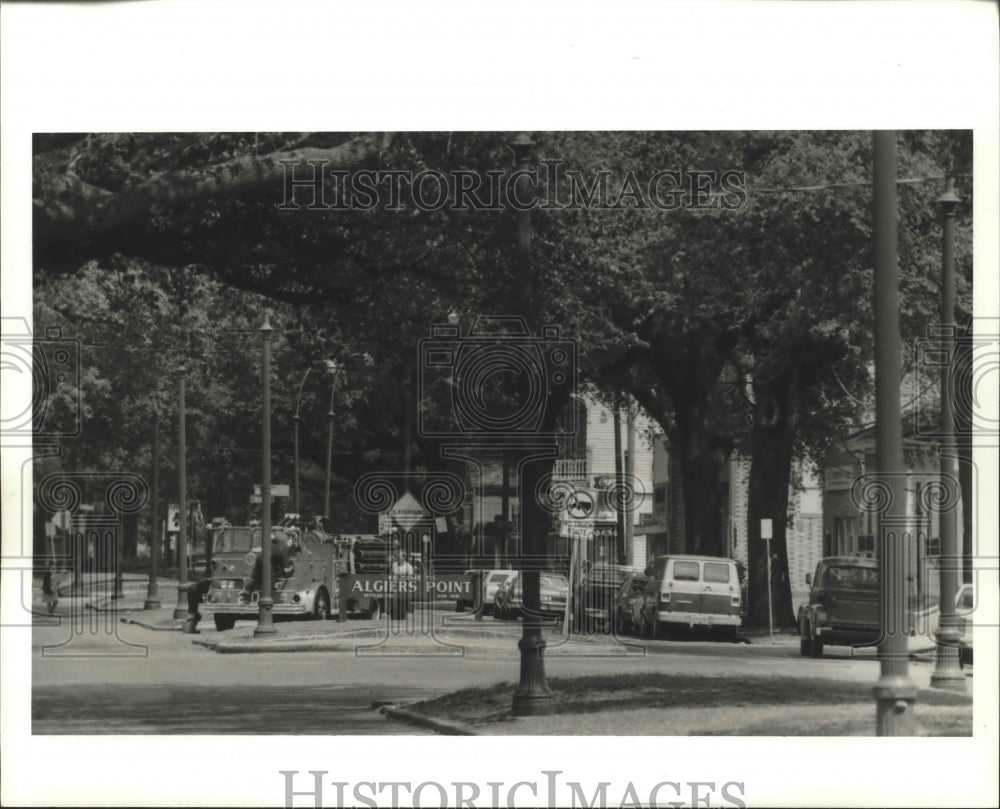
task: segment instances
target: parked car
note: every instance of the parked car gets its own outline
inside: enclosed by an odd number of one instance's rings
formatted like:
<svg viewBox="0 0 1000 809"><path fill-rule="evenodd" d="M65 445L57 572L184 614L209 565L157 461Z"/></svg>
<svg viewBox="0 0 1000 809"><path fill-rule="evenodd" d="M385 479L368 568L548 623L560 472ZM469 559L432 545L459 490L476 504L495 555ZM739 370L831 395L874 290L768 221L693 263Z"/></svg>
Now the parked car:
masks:
<svg viewBox="0 0 1000 809"><path fill-rule="evenodd" d="M567 579L561 573L539 572L540 604L540 612L543 617L553 617L563 620L567 608L569 587ZM494 600L494 618L505 620L515 619L523 614L523 601L522 578L519 571L513 571L498 588Z"/></svg>
<svg viewBox="0 0 1000 809"><path fill-rule="evenodd" d="M732 558L689 555L668 555L655 558L647 570L648 577L639 618L640 635L651 638L664 634L673 628L714 627L723 630L728 637L735 640L741 623L741 587L736 562Z"/></svg>
<svg viewBox="0 0 1000 809"><path fill-rule="evenodd" d="M647 577L644 572L636 572L627 576L616 593L614 605L614 623L615 633L620 636L629 634L638 633L639 629L643 597L647 584Z"/></svg>
<svg viewBox="0 0 1000 809"><path fill-rule="evenodd" d="M637 570L619 565L595 564L585 574L575 593L573 614L575 628L582 632L593 633L599 631L610 633L614 626L616 597L624 581Z"/></svg>
<svg viewBox="0 0 1000 809"><path fill-rule="evenodd" d="M961 638L959 642L959 652L960 666L973 665L973 626L972 613L975 607L975 596L974 587L970 582L960 586L956 596L956 613L961 621Z"/></svg>
<svg viewBox="0 0 1000 809"><path fill-rule="evenodd" d="M493 606L493 617L498 620L510 620L516 618L520 613L520 591L516 586L519 580L519 575L517 571L511 571L505 575L503 579L498 585L494 593Z"/></svg>
<svg viewBox="0 0 1000 809"><path fill-rule="evenodd" d="M560 621L564 620L569 600L569 585L566 576L556 573L541 572L539 576L540 598L540 612L543 617L554 617Z"/></svg>
<svg viewBox="0 0 1000 809"><path fill-rule="evenodd" d="M878 568L876 559L860 557L831 557L819 561L814 575L806 577L811 587L808 603L799 606L798 619L801 655L821 657L825 645L841 645L856 646L876 644L880 637L880 610Z"/></svg>
<svg viewBox="0 0 1000 809"><path fill-rule="evenodd" d="M496 569L497 570L471 570L466 572L466 576L472 579L476 574L481 574L482 597L483 609L484 614L491 614L494 609L494 599L498 588L513 571ZM468 607L474 607L474 602L458 599L456 603L456 611L461 611Z"/></svg>

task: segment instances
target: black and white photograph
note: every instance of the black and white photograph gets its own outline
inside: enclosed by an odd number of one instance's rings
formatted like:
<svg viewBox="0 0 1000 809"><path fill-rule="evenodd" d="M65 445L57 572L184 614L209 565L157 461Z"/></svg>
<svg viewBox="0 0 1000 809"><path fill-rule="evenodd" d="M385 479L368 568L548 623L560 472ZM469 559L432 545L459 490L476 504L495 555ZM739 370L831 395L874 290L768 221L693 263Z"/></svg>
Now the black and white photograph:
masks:
<svg viewBox="0 0 1000 809"><path fill-rule="evenodd" d="M698 93L677 77L642 23L712 18L680 2L608 24L607 36L635 30L635 41L599 54L600 34L567 7L488 6L490 60L454 26L445 37L407 35L417 7L250 3L245 29L235 4L156 3L3 5L3 744L5 805L564 806L996 805L997 473L1000 318L997 305L997 92L994 80L940 64L891 32L941 31L969 35L970 47L942 50L960 66L996 66L996 40L971 24L997 15L979 4L899 4L911 19L874 2L855 7L881 16L883 55L864 53L871 86L848 52L801 111L790 95L752 90L774 106L754 110L738 56ZM839 28L859 15L788 3L788 19ZM801 66L775 58L760 69L791 87ZM387 38L348 44L338 37L382 20ZM581 75L549 83L562 55ZM714 3L721 9L782 11L777 4ZM773 30L751 29L744 45L775 43ZM475 16L450 4L427 4L469 23Z"/></svg>

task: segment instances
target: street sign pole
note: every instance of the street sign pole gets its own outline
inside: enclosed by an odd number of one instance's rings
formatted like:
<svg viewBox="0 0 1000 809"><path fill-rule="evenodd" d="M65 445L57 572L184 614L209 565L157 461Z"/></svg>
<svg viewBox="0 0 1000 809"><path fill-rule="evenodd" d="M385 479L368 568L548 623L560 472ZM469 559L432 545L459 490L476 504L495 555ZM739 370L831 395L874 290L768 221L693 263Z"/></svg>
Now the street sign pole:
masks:
<svg viewBox="0 0 1000 809"><path fill-rule="evenodd" d="M570 579L566 610L564 611L563 630L564 637L569 635L570 615L571 610L576 615L579 605L577 601L579 597L579 534L575 528L570 528ZM574 624L574 630L578 632L580 627Z"/></svg>
<svg viewBox="0 0 1000 809"><path fill-rule="evenodd" d="M772 592L772 568L771 547L770 543L773 535L773 524L772 519L766 518L761 520L761 536L765 543L765 548L767 560L767 599L768 603L769 637L773 643L773 615Z"/></svg>

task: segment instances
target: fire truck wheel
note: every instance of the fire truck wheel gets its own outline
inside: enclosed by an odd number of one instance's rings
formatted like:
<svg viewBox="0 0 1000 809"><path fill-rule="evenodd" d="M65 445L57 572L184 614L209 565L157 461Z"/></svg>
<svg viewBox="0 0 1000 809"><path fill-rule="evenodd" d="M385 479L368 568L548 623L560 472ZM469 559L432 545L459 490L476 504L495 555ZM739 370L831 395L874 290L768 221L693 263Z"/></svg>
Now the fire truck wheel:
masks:
<svg viewBox="0 0 1000 809"><path fill-rule="evenodd" d="M367 610L367 618L371 620L379 620L382 614L381 603L376 599L372 599Z"/></svg>
<svg viewBox="0 0 1000 809"><path fill-rule="evenodd" d="M217 631L224 631L232 629L234 626L236 621L236 617L232 615L216 614L214 616L214 622Z"/></svg>
<svg viewBox="0 0 1000 809"><path fill-rule="evenodd" d="M321 620L325 620L329 619L331 613L329 596L326 590L321 588L317 593L315 600L313 614L316 619Z"/></svg>

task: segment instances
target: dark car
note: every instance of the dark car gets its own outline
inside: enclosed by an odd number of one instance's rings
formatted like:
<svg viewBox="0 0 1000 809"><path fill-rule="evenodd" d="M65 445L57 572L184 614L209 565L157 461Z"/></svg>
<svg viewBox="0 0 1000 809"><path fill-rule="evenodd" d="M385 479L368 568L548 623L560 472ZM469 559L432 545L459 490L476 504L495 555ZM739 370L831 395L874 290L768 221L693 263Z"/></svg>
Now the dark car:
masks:
<svg viewBox="0 0 1000 809"><path fill-rule="evenodd" d="M575 591L574 622L579 631L590 633L601 631L606 633L611 632L614 625L616 601L620 588L629 575L638 572L626 566L597 564L592 566L585 574L582 581Z"/></svg>
<svg viewBox="0 0 1000 809"><path fill-rule="evenodd" d="M863 646L876 644L880 638L879 585L877 561L869 558L855 557L832 557L819 561L814 576L806 579L811 586L808 604L801 605L798 612L801 655L821 657L825 645Z"/></svg>
<svg viewBox="0 0 1000 809"><path fill-rule="evenodd" d="M636 572L627 576L616 594L614 608L614 617L615 634L622 636L629 634L638 634L640 623L644 592L647 585L647 578L643 572Z"/></svg>
<svg viewBox="0 0 1000 809"><path fill-rule="evenodd" d="M956 598L956 613L959 619L961 636L959 643L960 666L973 665L973 623L972 614L975 607L975 592L972 584L964 584L959 588Z"/></svg>

